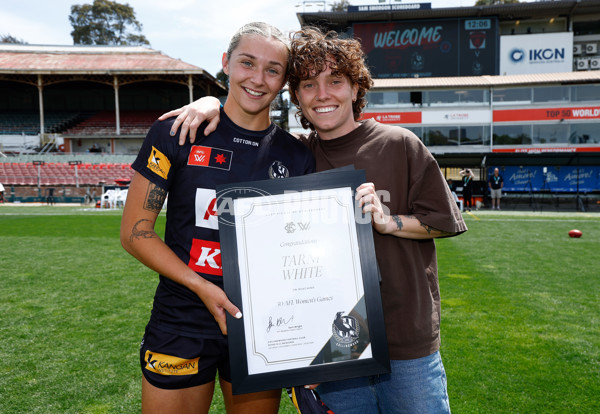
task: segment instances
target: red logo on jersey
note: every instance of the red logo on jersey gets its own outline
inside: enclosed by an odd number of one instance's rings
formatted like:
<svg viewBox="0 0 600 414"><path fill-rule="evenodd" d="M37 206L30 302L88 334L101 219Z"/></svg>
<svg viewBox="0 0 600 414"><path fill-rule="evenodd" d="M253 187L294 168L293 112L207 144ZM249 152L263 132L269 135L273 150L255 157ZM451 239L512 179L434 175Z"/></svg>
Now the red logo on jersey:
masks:
<svg viewBox="0 0 600 414"><path fill-rule="evenodd" d="M196 226L211 229L218 230L218 221L216 205L216 193L214 189L197 188L195 200L195 218Z"/></svg>
<svg viewBox="0 0 600 414"><path fill-rule="evenodd" d="M188 159L188 165L208 166L210 158L212 148L208 147L197 146L193 146L190 152Z"/></svg>
<svg viewBox="0 0 600 414"><path fill-rule="evenodd" d="M215 216L217 215L217 211L215 207L216 203L216 198L213 198L210 202L210 203L207 209L203 218L203 220L208 220L211 216Z"/></svg>
<svg viewBox="0 0 600 414"><path fill-rule="evenodd" d="M195 239L192 242L192 247L190 253L190 259L188 266L193 270L202 273L220 276L222 276L221 257L220 243L203 240Z"/></svg>
<svg viewBox="0 0 600 414"><path fill-rule="evenodd" d="M232 151L217 148L200 146L192 146L188 159L188 165L193 165L198 166L215 168L225 170L229 170L231 165Z"/></svg>

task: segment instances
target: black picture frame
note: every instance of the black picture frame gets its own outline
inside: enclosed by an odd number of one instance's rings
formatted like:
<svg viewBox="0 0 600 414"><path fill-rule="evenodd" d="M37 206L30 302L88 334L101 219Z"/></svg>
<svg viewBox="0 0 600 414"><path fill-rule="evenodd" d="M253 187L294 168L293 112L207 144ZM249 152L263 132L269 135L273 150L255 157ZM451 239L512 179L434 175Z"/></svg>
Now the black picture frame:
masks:
<svg viewBox="0 0 600 414"><path fill-rule="evenodd" d="M336 361L331 359L332 346L327 342L309 366L277 369L269 372L249 373L246 349L246 330L243 319L236 319L227 314L227 322L233 393L240 394L293 386L298 386L390 372L390 367L380 290L380 278L375 253L370 216L363 215L354 198L357 187L366 181L364 170L345 168L297 177L221 185L217 187L217 203L223 275L225 291L231 301L242 310L244 317L249 317L252 304L243 302L242 287L240 279L240 260L244 260L244 253L238 251L238 229L240 218L236 216L233 205L237 198L259 198L291 192L303 192L311 190L326 190L349 187L352 200L347 200L361 219L354 219L364 295L348 315L356 315L362 327L360 337L348 352L353 355L368 348L370 356ZM333 344L336 329L331 318L322 318L313 322L323 330L323 324L330 324L329 329L333 332L331 340Z"/></svg>

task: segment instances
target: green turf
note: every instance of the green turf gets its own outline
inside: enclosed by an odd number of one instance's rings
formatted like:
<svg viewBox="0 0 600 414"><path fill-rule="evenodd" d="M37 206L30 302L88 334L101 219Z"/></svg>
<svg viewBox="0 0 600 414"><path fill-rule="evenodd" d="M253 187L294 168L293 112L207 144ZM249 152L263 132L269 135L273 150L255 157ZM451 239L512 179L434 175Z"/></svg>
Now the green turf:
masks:
<svg viewBox="0 0 600 414"><path fill-rule="evenodd" d="M468 232L460 237L438 241L442 306L442 353L448 376L451 405L454 412L463 413L589 413L600 412L600 290L599 265L600 235L600 216L583 214L514 216L485 214L478 218L467 216ZM568 231L574 228L582 229L583 237L579 239L568 238Z"/></svg>
<svg viewBox="0 0 600 414"><path fill-rule="evenodd" d="M454 413L600 413L600 317L598 257L600 245L600 216L587 214L495 214L487 212L479 217L464 215L470 230L462 236L438 241L442 310L442 354L448 377L451 406ZM36 207L1 205L0 210L0 379L1 413L136 413L140 411L140 375L137 350L150 309L158 277L122 250L118 238L120 212L70 207ZM217 393L211 412L224 413L222 401ZM584 231L581 239L570 239L566 233L574 227ZM281 413L295 413L287 399L282 399Z"/></svg>

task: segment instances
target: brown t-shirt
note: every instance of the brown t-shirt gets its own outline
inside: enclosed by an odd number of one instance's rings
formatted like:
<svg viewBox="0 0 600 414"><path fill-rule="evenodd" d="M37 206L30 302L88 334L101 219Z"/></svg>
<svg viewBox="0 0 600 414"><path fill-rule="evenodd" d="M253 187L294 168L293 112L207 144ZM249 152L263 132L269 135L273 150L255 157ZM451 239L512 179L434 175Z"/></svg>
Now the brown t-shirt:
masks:
<svg viewBox="0 0 600 414"><path fill-rule="evenodd" d="M373 182L378 193L383 190L389 192L389 199L384 193L382 201L392 215L413 215L423 223L439 230L460 234L468 229L436 161L429 151L413 133L401 127L380 124L373 120L366 120L357 128L347 135L331 140L321 140L313 132L309 137L300 137L310 148L316 159L317 172L350 165L366 171L367 181ZM440 298L435 245L433 240L409 240L390 235L382 235L374 230L374 240L377 259L382 277L381 292L390 358L399 360L420 358L431 354L440 348Z"/></svg>

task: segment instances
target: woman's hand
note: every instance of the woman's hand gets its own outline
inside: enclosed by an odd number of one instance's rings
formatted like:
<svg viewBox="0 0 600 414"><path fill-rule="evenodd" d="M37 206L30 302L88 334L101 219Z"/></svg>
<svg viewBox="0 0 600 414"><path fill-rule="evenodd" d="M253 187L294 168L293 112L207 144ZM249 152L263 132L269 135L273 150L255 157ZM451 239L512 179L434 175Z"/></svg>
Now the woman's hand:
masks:
<svg viewBox="0 0 600 414"><path fill-rule="evenodd" d="M391 220L390 216L386 212L387 209L383 206L379 197L376 192L375 187L373 183L364 183L358 187L355 197L364 213L370 212L372 216L372 224L375 230L380 233L385 234L389 232L388 225Z"/></svg>
<svg viewBox="0 0 600 414"><path fill-rule="evenodd" d="M208 121L208 124L204 130L205 136L215 131L220 120L220 101L216 98L211 96L207 96L195 101L178 109L170 111L157 118L162 121L174 116L178 116L171 127L170 135L175 136L181 125L181 131L179 137L179 145L183 145L189 132L191 144L195 142L197 131L200 126L203 122Z"/></svg>
<svg viewBox="0 0 600 414"><path fill-rule="evenodd" d="M241 319L242 315L241 311L230 301L224 291L216 285L204 279L201 279L201 286L196 293L216 320L223 334L227 336L226 313L228 313L237 319Z"/></svg>

